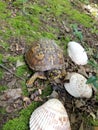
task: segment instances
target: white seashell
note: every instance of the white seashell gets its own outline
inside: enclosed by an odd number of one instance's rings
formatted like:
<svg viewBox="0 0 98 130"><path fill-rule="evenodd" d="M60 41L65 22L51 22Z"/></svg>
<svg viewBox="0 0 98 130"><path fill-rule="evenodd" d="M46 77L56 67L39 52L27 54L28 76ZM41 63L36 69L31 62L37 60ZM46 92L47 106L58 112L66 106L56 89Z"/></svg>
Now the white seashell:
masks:
<svg viewBox="0 0 98 130"><path fill-rule="evenodd" d="M69 42L68 45L68 54L70 58L71 58L73 62L79 65L83 65L87 64L88 60L87 54L86 53L84 49L79 43L72 41L73 42Z"/></svg>
<svg viewBox="0 0 98 130"><path fill-rule="evenodd" d="M69 83L65 83L64 86L66 90L67 90L69 94L77 98L79 97L83 98L81 97L86 98L90 98L92 95L92 86L88 84L86 84L87 80L85 77L77 73L72 73L70 80L70 82Z"/></svg>
<svg viewBox="0 0 98 130"><path fill-rule="evenodd" d="M70 125L70 124L67 113L62 103L57 99L51 99L49 100L41 106L34 111L31 116L30 121L30 130L71 130Z"/></svg>

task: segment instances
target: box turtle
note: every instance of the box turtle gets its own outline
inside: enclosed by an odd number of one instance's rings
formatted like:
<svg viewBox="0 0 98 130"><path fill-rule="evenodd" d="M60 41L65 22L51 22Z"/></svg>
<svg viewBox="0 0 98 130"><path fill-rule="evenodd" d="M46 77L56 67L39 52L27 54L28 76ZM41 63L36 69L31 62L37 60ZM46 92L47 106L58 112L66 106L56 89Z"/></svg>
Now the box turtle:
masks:
<svg viewBox="0 0 98 130"><path fill-rule="evenodd" d="M37 78L44 79L48 79L52 81L55 81L57 79L61 79L64 75L65 77L65 65L64 60L63 53L59 46L56 44L54 40L46 39L40 39L39 41L35 42L33 42L31 47L25 54L25 58L27 63L31 69L36 71L35 75L34 73L33 75L27 82L27 86L31 86L33 83Z"/></svg>

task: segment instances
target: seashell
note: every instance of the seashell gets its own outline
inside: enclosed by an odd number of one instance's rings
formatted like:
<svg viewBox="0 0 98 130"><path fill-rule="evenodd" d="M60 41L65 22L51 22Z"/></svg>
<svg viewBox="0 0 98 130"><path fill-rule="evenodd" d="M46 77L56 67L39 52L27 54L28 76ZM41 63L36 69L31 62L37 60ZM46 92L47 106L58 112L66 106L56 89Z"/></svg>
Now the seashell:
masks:
<svg viewBox="0 0 98 130"><path fill-rule="evenodd" d="M79 65L83 65L87 64L88 60L87 54L83 47L78 43L73 41L71 42L69 42L68 45L68 54L70 58L71 58L73 62Z"/></svg>
<svg viewBox="0 0 98 130"><path fill-rule="evenodd" d="M92 86L90 84L86 84L87 80L85 77L77 73L72 73L71 77L70 78L70 82L69 83L65 83L64 86L68 93L73 96L77 98L79 97L84 98L90 98L92 95Z"/></svg>
<svg viewBox="0 0 98 130"><path fill-rule="evenodd" d="M70 125L69 118L68 120L68 115L62 103L57 99L51 99L49 100L41 106L36 109L32 114L30 120L30 130L71 130Z"/></svg>

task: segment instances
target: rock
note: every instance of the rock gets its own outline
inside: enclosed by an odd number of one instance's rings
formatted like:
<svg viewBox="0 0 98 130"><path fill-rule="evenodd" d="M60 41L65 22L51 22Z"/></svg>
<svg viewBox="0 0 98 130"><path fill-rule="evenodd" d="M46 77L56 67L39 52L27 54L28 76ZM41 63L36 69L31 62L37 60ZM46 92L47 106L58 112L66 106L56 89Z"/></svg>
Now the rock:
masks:
<svg viewBox="0 0 98 130"><path fill-rule="evenodd" d="M15 100L21 97L22 96L22 92L21 88L17 88L15 89L11 89L5 90L3 95L0 96L1 99L6 101Z"/></svg>

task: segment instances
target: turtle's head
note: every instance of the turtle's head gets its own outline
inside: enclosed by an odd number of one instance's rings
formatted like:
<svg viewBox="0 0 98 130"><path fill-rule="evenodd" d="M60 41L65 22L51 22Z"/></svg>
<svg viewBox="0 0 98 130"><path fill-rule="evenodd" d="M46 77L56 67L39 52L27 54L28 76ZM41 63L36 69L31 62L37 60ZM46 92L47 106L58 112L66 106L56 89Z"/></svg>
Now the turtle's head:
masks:
<svg viewBox="0 0 98 130"><path fill-rule="evenodd" d="M65 69L61 70L63 69L52 69L54 70L50 70L46 71L46 77L51 81L56 81L58 79L64 79L66 75L66 73Z"/></svg>

